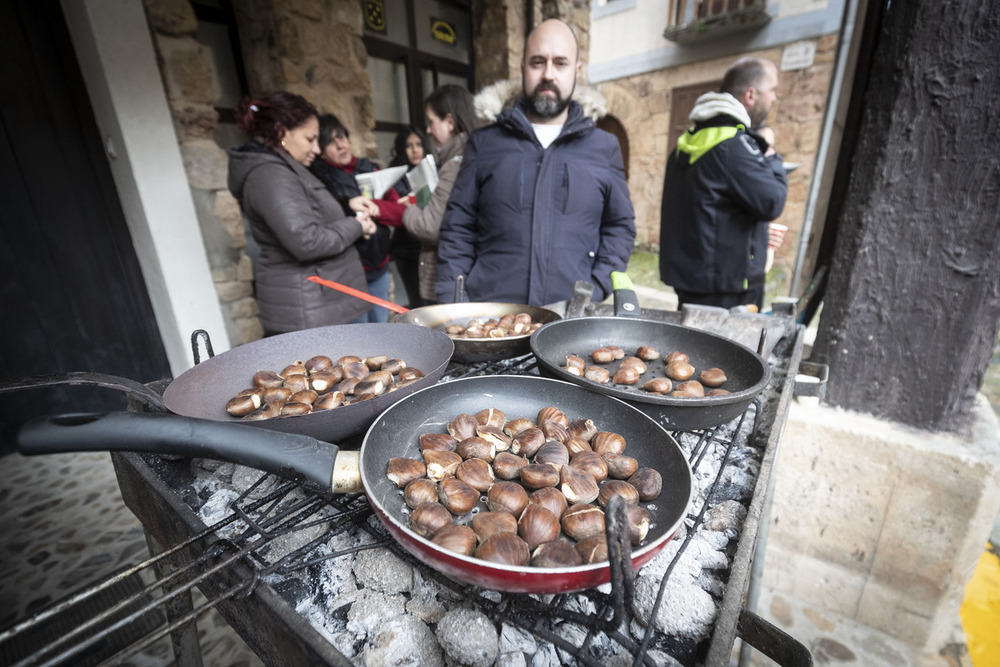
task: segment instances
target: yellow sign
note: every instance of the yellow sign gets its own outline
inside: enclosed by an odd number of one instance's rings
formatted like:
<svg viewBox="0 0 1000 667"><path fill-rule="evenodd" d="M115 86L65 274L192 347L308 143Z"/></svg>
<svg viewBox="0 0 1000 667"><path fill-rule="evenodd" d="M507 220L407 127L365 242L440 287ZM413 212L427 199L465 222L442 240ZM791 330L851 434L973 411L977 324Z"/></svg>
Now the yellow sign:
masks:
<svg viewBox="0 0 1000 667"><path fill-rule="evenodd" d="M444 20L431 18L431 35L433 39L452 45L456 44L457 38L454 26L450 23Z"/></svg>
<svg viewBox="0 0 1000 667"><path fill-rule="evenodd" d="M364 12L366 25L369 29L380 32L386 32L386 20L384 0L364 0Z"/></svg>

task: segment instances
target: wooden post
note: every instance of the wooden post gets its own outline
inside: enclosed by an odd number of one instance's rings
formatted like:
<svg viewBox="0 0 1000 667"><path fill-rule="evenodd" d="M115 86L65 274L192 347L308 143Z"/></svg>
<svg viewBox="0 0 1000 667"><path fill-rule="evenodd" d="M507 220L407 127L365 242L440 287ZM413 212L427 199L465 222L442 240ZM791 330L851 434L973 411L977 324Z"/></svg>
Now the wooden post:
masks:
<svg viewBox="0 0 1000 667"><path fill-rule="evenodd" d="M830 364L827 401L834 405L931 430L964 431L1000 327L1000 161L996 146L1000 133L1000 14L992 4L974 0L909 0L882 4L868 19L882 22L873 59L863 88L851 92L864 97L861 130L853 146L842 147L841 155L854 154L845 198L833 223L838 229L827 292L812 359Z"/></svg>

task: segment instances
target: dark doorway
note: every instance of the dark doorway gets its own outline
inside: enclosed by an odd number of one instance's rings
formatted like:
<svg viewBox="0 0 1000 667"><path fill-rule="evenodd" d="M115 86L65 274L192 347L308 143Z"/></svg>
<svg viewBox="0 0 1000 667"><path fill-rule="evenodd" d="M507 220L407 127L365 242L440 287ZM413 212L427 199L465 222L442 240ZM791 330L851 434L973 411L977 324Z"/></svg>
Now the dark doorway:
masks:
<svg viewBox="0 0 1000 667"><path fill-rule="evenodd" d="M101 372L148 383L171 375L146 289L58 0L18 0L5 3L0 11L0 143L0 180L4 213L0 217L0 307L0 378L9 379L77 371ZM32 415L118 409L126 405L123 394L85 386L0 393L0 453L11 452L13 431Z"/></svg>
<svg viewBox="0 0 1000 667"><path fill-rule="evenodd" d="M597 127L614 135L619 143L624 164L625 177L628 181L629 173L630 145L626 129L618 119L613 116L608 115L601 118L596 123Z"/></svg>

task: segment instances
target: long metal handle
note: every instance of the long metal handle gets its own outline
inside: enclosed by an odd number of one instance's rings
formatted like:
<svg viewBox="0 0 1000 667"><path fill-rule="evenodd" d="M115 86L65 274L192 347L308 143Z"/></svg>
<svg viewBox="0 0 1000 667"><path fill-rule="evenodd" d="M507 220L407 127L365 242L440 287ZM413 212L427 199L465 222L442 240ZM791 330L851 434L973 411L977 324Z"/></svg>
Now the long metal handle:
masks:
<svg viewBox="0 0 1000 667"><path fill-rule="evenodd" d="M23 426L17 436L17 450L23 455L35 455L87 451L134 451L216 459L246 465L286 477L303 478L313 486L328 493L336 486L340 491L361 491L359 473L356 486L333 479L339 447L304 435L277 432L240 424L197 419L168 414L152 413L114 412L90 414L73 414L33 419Z"/></svg>
<svg viewBox="0 0 1000 667"><path fill-rule="evenodd" d="M409 309L359 290L336 282L323 279L317 276L308 276L307 280L358 298L400 314L408 312Z"/></svg>
<svg viewBox="0 0 1000 667"><path fill-rule="evenodd" d="M808 649L796 639L753 612L743 609L738 619L737 630L743 641L784 667L813 667L813 658Z"/></svg>
<svg viewBox="0 0 1000 667"><path fill-rule="evenodd" d="M616 271L611 273L614 302L614 313L616 317L637 318L641 318L641 313L637 296L632 282L626 273Z"/></svg>

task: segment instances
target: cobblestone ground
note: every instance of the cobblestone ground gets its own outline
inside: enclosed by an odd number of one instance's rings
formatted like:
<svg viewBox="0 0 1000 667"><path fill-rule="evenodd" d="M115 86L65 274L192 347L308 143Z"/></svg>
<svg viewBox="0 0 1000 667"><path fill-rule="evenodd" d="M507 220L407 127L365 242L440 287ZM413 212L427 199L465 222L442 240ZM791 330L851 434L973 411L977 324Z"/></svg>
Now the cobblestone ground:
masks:
<svg viewBox="0 0 1000 667"><path fill-rule="evenodd" d="M27 457L14 454L0 458L0 588L0 630L26 618L90 583L102 580L124 567L136 564L149 557L141 524L123 503L108 453L84 453ZM205 664L249 667L262 664L214 609L198 620L199 636ZM168 640L162 640L125 663L134 667L172 664L173 657Z"/></svg>

